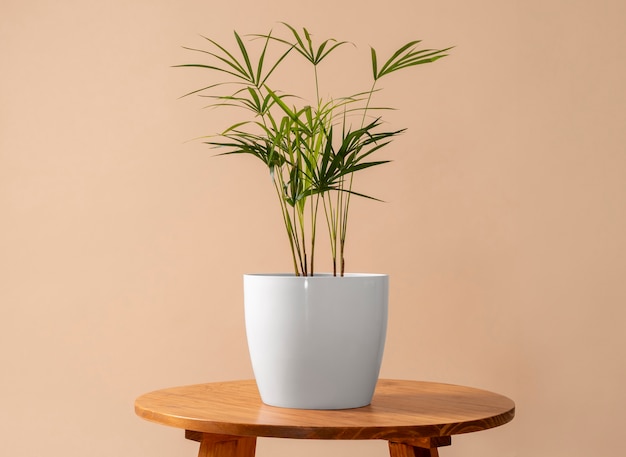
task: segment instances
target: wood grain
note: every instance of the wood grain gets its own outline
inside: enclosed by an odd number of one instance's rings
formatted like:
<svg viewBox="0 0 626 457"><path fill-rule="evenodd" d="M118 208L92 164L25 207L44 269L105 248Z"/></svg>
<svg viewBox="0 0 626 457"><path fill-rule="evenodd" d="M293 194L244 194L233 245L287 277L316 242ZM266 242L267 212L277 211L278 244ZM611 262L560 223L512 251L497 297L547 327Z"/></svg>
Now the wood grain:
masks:
<svg viewBox="0 0 626 457"><path fill-rule="evenodd" d="M439 455L437 447L431 447L427 448L408 445L403 443L389 442L389 447L390 457L439 457Z"/></svg>
<svg viewBox="0 0 626 457"><path fill-rule="evenodd" d="M352 440L381 439L412 447L419 446L421 438L442 437L484 430L502 425L512 420L516 411L513 401L499 394L473 388L439 383L382 379L379 382L371 405L354 409L329 411L288 409L269 406L262 403L254 380L202 384L164 389L146 394L136 399L135 408L137 415L149 421L202 433L246 437L274 437L304 439L329 439ZM399 457L407 450L400 446L396 449Z"/></svg>
<svg viewBox="0 0 626 457"><path fill-rule="evenodd" d="M238 437L219 435L207 434L203 434L199 450L198 457L254 457L256 449L256 437Z"/></svg>

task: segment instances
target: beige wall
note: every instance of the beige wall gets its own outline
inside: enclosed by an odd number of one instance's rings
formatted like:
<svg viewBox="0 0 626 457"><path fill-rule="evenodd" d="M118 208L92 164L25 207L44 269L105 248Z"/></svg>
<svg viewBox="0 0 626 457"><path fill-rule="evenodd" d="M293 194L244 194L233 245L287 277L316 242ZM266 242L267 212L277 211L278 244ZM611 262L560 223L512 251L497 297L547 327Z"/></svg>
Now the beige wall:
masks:
<svg viewBox="0 0 626 457"><path fill-rule="evenodd" d="M388 272L392 279L390 325L382 376L468 384L507 394L518 403L518 415L512 424L486 433L457 437L441 456L623 456L626 450L621 434L625 421L626 177L626 4L621 0L441 1L389 0L384 2L320 0L316 2L233 0L229 2L118 0L2 0L0 12L0 456L193 456L196 445L184 441L181 432L141 421L132 412L134 397L164 386L251 377L242 320L241 273L288 269L288 253L267 178L250 158L216 159L199 143L185 141L215 130L220 118L200 108L198 100L176 100L201 80L195 74L169 68L190 58L179 46L199 44L198 33L229 40L231 31L261 32L280 20L358 43L366 58L369 43L387 49L415 37L432 46L457 45L453 57L386 82L387 102L400 109L388 119L410 130L389 149L395 163L365 176L361 187L386 200L387 204L361 203L355 209L349 261L351 269ZM384 443L308 443L262 440L258 455L383 455Z"/></svg>

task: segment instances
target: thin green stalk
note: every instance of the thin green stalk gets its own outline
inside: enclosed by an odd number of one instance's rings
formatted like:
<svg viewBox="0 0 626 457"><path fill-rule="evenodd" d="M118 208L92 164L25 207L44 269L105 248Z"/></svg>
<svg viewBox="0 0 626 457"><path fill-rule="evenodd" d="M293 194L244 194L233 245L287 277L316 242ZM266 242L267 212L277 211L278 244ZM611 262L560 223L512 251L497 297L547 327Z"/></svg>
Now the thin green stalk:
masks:
<svg viewBox="0 0 626 457"><path fill-rule="evenodd" d="M368 96L365 107L363 112L363 116L361 122L361 128L363 128L365 124L365 120L367 111L368 111L371 100L377 81L375 79L370 90Z"/></svg>
<svg viewBox="0 0 626 457"><path fill-rule="evenodd" d="M303 258L301 244L298 233L297 219L295 213L296 210L295 207L292 207L293 211L293 215L289 216L294 223L292 234L296 248L299 264L300 273L306 277L306 270L303 263Z"/></svg>
<svg viewBox="0 0 626 457"><path fill-rule="evenodd" d="M344 275L341 272L344 270L343 265L344 259L344 255L342 247L342 241L345 237L345 227L343 226L343 222L347 208L345 206L346 204L345 199L349 198L349 195L346 196L344 190L344 181L342 178L337 196L337 212L335 218L336 218L337 232L336 237L339 239L335 241L336 245L338 241L339 243L338 261L340 272L340 277Z"/></svg>
<svg viewBox="0 0 626 457"><path fill-rule="evenodd" d="M312 225L311 229L312 233L311 238L311 250L310 271L310 275L313 276L315 271L314 268L315 252L316 238L317 216L319 207L320 195L321 194L317 194L315 198L315 207L313 210L313 205L311 205L311 221L312 219L311 225Z"/></svg>
<svg viewBox="0 0 626 457"><path fill-rule="evenodd" d="M296 264L296 274L298 275L303 272L301 251L300 246L300 242L297 235L297 229L296 220L290 215L290 211L284 198L283 191L279 189L279 196L281 204L283 207L284 217L287 223L287 229L292 249L292 253L297 261L293 262ZM281 172L279 178L280 189L284 189L284 181Z"/></svg>
<svg viewBox="0 0 626 457"><path fill-rule="evenodd" d="M303 209L299 207L299 201L294 207L294 218L297 214L300 229L301 245L303 260L303 275L308 277L308 264L306 242L306 238L304 214ZM298 208L295 207L298 206Z"/></svg>
<svg viewBox="0 0 626 457"><path fill-rule="evenodd" d="M336 276L336 268L337 264L336 260L337 256L337 234L336 219L334 213L331 196L325 193L322 199L327 227L329 232L329 236L331 252L331 256L333 264L333 275Z"/></svg>
<svg viewBox="0 0 626 457"><path fill-rule="evenodd" d="M341 225L340 248L340 264L341 276L343 277L345 273L345 246L346 242L347 228L349 208L351 193L348 192L345 203L345 207L343 211ZM354 174L352 173L350 176L350 190L352 187L352 183Z"/></svg>
<svg viewBox="0 0 626 457"><path fill-rule="evenodd" d="M277 184L276 180L273 180L274 186L275 187L280 204L281 208L281 212L289 240L290 248L292 256L294 271L296 276L300 276L294 243L292 233L292 229L287 209L278 184Z"/></svg>
<svg viewBox="0 0 626 457"><path fill-rule="evenodd" d="M314 65L315 84L316 92L316 97L318 105L318 111L321 105L321 101L319 93L319 83L318 76L317 65Z"/></svg>

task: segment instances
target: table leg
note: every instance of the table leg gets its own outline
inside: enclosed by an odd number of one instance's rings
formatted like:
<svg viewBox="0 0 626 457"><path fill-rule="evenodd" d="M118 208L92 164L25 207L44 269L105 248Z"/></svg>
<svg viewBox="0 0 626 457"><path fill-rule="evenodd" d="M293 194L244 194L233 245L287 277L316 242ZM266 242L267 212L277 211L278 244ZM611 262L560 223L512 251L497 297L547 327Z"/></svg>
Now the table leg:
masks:
<svg viewBox="0 0 626 457"><path fill-rule="evenodd" d="M256 448L256 437L251 437L224 435L196 432L190 431L186 431L186 438L200 442L200 447L198 457L254 457Z"/></svg>
<svg viewBox="0 0 626 457"><path fill-rule="evenodd" d="M451 443L451 437L443 437L423 438L401 442L389 441L389 445L390 457L439 457L438 447L450 445Z"/></svg>

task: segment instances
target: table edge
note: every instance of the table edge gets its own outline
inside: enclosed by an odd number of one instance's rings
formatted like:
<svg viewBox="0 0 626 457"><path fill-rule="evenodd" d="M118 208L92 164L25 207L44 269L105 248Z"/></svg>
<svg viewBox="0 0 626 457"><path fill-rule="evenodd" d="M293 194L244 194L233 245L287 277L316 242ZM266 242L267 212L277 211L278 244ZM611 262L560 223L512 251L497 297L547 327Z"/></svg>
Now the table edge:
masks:
<svg viewBox="0 0 626 457"><path fill-rule="evenodd" d="M392 440L397 441L414 439L457 435L491 429L504 425L513 420L516 410L515 403L509 398L503 395L477 388L437 382L431 382L434 384L465 388L488 393L506 400L511 403L511 408L493 416L468 421L416 426L408 425L404 426L356 427L347 426L339 428L335 426L311 426L239 423L192 419L184 417L164 414L141 407L140 402L142 398L151 394L167 390L167 388L149 392L136 398L134 407L136 415L145 420L163 425L181 429L204 433L237 436L249 436L275 438L310 439L343 440ZM428 382L420 381L381 378L380 381L405 382ZM191 387L217 383L200 383L182 387ZM238 382L247 383L255 380L243 380L239 381L224 381L234 383Z"/></svg>

